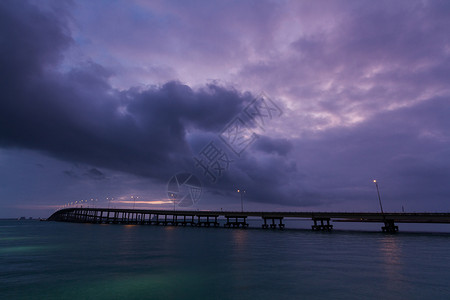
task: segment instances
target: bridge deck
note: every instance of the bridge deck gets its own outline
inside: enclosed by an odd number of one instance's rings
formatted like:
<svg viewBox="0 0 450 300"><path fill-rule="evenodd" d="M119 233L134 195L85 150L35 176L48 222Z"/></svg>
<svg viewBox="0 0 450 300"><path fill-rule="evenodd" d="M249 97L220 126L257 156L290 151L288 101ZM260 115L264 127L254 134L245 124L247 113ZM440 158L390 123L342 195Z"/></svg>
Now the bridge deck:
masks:
<svg viewBox="0 0 450 300"><path fill-rule="evenodd" d="M268 228L267 221L272 223L271 228L276 228L275 221L279 224L279 228L284 228L283 219L290 218L310 219L314 221L313 230L330 230L334 227L328 222L373 222L384 223L383 231L396 232L399 228L393 223L438 223L445 224L450 223L450 213L388 213L366 212L247 212L215 211L156 210L101 208L76 208L68 208L57 211L48 218L49 221L58 221L92 223L150 224L161 225L185 225L189 224L195 226L218 226L217 218L222 217L227 219L227 227L247 227L246 219L249 217L260 217L264 222L263 228Z"/></svg>

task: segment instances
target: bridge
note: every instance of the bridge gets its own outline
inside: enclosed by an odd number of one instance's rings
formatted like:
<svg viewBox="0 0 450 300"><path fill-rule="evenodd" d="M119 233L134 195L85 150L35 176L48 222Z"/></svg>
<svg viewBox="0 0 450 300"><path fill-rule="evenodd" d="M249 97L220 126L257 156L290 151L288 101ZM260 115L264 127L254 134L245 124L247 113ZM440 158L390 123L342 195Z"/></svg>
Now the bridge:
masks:
<svg viewBox="0 0 450 300"><path fill-rule="evenodd" d="M450 213L400 213L352 212L236 212L214 211L190 211L131 209L74 207L58 210L46 220L53 221L104 224L130 224L153 225L192 226L219 227L219 217L226 221L223 227L238 228L246 228L250 225L246 222L248 217L260 217L262 222L261 227L265 229L285 228L284 220L290 218L310 219L313 223L311 229L317 231L332 231L333 225L329 222L374 222L384 224L381 228L383 232L394 233L398 231L397 223L429 223L450 224Z"/></svg>

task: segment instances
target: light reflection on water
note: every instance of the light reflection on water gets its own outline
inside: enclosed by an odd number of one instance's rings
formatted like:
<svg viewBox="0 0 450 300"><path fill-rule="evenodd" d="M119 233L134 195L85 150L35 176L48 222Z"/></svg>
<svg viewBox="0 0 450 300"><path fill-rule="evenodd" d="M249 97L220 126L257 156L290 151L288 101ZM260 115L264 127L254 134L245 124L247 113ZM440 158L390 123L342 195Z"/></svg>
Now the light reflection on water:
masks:
<svg viewBox="0 0 450 300"><path fill-rule="evenodd" d="M4 255L13 254L22 254L31 253L35 253L41 251L49 250L52 247L36 246L13 246L11 247L4 247L0 248L0 254Z"/></svg>
<svg viewBox="0 0 450 300"><path fill-rule="evenodd" d="M26 299L30 295L35 295L39 299L259 299L381 299L446 299L450 294L447 281L450 276L450 258L448 251L450 244L450 235L444 234L433 235L409 234L386 235L381 233L353 232L313 232L309 230L270 230L144 226L100 225L36 222L26 226L0 221L0 294L3 299ZM14 228L3 231L3 224ZM31 237L18 239L14 237Z"/></svg>
<svg viewBox="0 0 450 300"><path fill-rule="evenodd" d="M405 291L410 287L404 275L404 265L401 241L399 241L398 235L387 235L380 239L380 245L381 257L383 261L383 268L385 276L386 286L386 291L392 291L396 293L402 293L400 292Z"/></svg>

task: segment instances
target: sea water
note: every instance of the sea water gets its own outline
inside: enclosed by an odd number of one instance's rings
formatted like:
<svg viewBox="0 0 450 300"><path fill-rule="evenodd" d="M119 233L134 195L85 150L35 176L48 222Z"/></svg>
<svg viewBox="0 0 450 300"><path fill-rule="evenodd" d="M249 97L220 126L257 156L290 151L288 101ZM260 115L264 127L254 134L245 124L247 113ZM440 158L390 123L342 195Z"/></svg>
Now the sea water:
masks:
<svg viewBox="0 0 450 300"><path fill-rule="evenodd" d="M0 299L450 299L450 233L412 233L384 234L378 231L335 230L331 232L315 232L303 229L268 230L258 229L238 229L132 225L104 225L30 221L4 220L0 222Z"/></svg>

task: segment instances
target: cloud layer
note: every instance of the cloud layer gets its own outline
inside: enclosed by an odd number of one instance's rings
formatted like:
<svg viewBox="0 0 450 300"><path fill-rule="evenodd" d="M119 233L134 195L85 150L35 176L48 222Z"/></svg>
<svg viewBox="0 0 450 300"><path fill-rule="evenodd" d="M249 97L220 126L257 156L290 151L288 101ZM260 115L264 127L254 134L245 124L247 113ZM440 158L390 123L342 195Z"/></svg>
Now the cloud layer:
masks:
<svg viewBox="0 0 450 300"><path fill-rule="evenodd" d="M374 209L372 178L377 177L393 210L406 205L412 209L448 210L450 170L449 102L450 62L450 7L446 1L326 1L318 3L307 1L288 1L277 3L271 1L212 3L208 1L188 2L79 2L71 4L5 1L0 4L0 81L0 147L30 149L64 161L90 165L83 177L98 181L105 176L104 172L124 172L164 183L179 170L196 172L201 178L202 171L195 167L193 157L211 140L224 147L234 161L217 184L208 187L222 198L231 195L237 186L245 186L250 202L303 207ZM283 109L284 115L259 133L259 138L239 157L234 156L217 138L222 129L247 106L260 90L265 90Z"/></svg>

